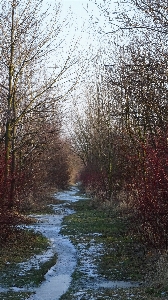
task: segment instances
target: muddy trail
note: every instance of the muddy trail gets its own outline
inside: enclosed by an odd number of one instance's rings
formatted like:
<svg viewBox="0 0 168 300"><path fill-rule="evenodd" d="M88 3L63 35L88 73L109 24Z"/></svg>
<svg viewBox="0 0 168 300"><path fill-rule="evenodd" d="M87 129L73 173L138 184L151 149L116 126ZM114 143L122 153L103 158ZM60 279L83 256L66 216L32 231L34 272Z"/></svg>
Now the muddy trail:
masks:
<svg viewBox="0 0 168 300"><path fill-rule="evenodd" d="M137 287L139 283L124 281L109 281L98 273L96 262L103 252L103 244L99 243L95 243L95 239L99 233L93 233L89 244L85 242L85 238L81 236L81 239L77 246L74 246L68 237L61 234L62 224L64 217L74 213L74 212L70 207L73 202L85 199L85 195L81 195L77 186L75 186L66 191L56 193L55 198L63 202L57 205L53 205L54 214L48 215L32 215L38 222L30 226L29 227L43 234L50 240L51 244L50 248L46 252L41 255L37 255L27 262L20 264L21 273L25 273L34 268L39 268L40 263L50 260L55 254L57 257L56 264L51 267L45 275L45 279L39 287L24 286L22 287L12 286L7 289L0 289L0 292L10 291L15 292L21 291L24 292L28 291L32 295L25 299L34 300L43 300L74 299L80 300L84 299L111 299L109 298L101 298L102 290L107 289L126 288ZM96 298L92 294L96 289ZM65 292L67 296L64 299ZM72 292L67 293L68 290ZM75 281L75 276L77 277Z"/></svg>

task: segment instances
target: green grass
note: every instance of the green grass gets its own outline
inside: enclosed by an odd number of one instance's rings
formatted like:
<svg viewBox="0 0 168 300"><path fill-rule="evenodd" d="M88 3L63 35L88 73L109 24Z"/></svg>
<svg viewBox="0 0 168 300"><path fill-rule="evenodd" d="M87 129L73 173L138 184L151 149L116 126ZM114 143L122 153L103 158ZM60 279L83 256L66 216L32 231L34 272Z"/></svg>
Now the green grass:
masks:
<svg viewBox="0 0 168 300"><path fill-rule="evenodd" d="M6 241L3 242L0 246L0 271L4 270L9 263L18 263L28 259L33 255L41 252L46 249L49 245L49 243L46 237L39 233L36 233L32 230L24 229L20 229L13 227L9 228L8 227Z"/></svg>
<svg viewBox="0 0 168 300"><path fill-rule="evenodd" d="M2 244L0 248L0 286L7 288L11 287L24 288L37 286L44 280L44 276L47 272L56 262L57 257L54 255L49 259L46 262L40 263L38 268L35 266L28 270L23 271L23 267L19 263L29 260L33 255L42 253L43 251L47 250L49 246L49 242L46 237L39 233L35 233L33 230L23 229L18 229L14 227L9 230L8 228L8 237L7 241ZM0 293L0 299L6 300L10 299L15 300L19 300L26 299L30 292L14 292L9 290L7 293Z"/></svg>
<svg viewBox="0 0 168 300"><path fill-rule="evenodd" d="M38 264L38 268L35 266L28 270L23 271L23 267L18 264L29 260L33 256L47 250L50 245L48 239L41 234L25 228L20 229L14 226L5 226L0 227L0 286L7 288L14 287L26 289L28 287L32 288L39 285L45 278L43 277L51 267L56 263L57 257L53 253L53 256L45 262ZM40 195L38 199L28 205L23 205L22 211L26 216L32 213L41 214L49 214L53 213L52 206L49 206L49 204L59 204L60 201L51 196ZM22 291L13 291L9 289L7 293L2 291L0 294L0 300L23 300L28 298L32 292ZM30 223L32 220L25 216L22 216L22 223ZM20 222L20 215L16 214L16 218L18 215L18 219Z"/></svg>
<svg viewBox="0 0 168 300"><path fill-rule="evenodd" d="M56 255L53 255L52 257L45 262L41 263L39 263L39 267L31 267L31 269L24 271L20 265L12 263L13 264L8 265L1 275L0 278L0 285L7 288L8 287L13 286L18 288L31 287L38 286L43 280L44 282L45 277L44 277L47 272L56 262Z"/></svg>
<svg viewBox="0 0 168 300"><path fill-rule="evenodd" d="M0 299L3 300L23 300L28 299L28 297L33 293L27 292L15 292L9 291L11 292L4 293L0 293Z"/></svg>
<svg viewBox="0 0 168 300"><path fill-rule="evenodd" d="M39 264L37 269L36 265L29 270L23 272L22 268L19 263L29 260L33 255L39 254L48 249L49 245L48 239L41 234L25 228L20 229L14 226L4 225L0 227L0 286L7 288L12 286L20 288L37 286L44 280L44 276L49 269L55 264L57 259L56 255L54 255L49 259L45 262ZM41 194L35 201L28 203L25 201L21 210L24 214L21 219L19 213L16 213L15 218L19 217L18 218L19 223L31 223L31 219L25 216L32 213L41 214L50 214L54 212L50 204L56 205L55 204L63 203L51 195L47 195ZM6 299L19 300L26 299L30 292L18 292L9 290L7 293L0 293L0 299L8 300ZM53 189L52 194L55 192Z"/></svg>
<svg viewBox="0 0 168 300"><path fill-rule="evenodd" d="M133 240L130 228L131 228L130 219L125 217L126 216L122 217L120 211L114 211L96 210L91 207L89 200L84 200L73 204L73 208L77 211L75 214L65 217L64 222L64 226L66 223L66 227L63 227L61 232L66 235L70 235L72 241L75 245L82 240L85 234L85 240L92 240L94 232L100 234L93 238L99 243L103 243L105 248L104 254L101 258L101 261L98 262L99 266L99 270L101 274L108 277L108 279L117 280L143 280L143 274L142 269L145 270L146 263L142 261L142 257L140 255L140 246L139 248L139 252L135 254L135 245L137 248L137 241ZM144 267L141 268L141 264Z"/></svg>
<svg viewBox="0 0 168 300"><path fill-rule="evenodd" d="M90 200L84 200L70 204L71 206L76 212L75 214L64 217L63 226L61 233L69 236L71 240L77 248L79 243L85 243L85 247L94 238L95 243L103 245L104 250L102 255L97 257L97 263L99 274L110 280L136 281L143 282L148 274L154 274L156 270L156 265L152 257L145 255L143 246L135 234L132 229L134 226L131 215L127 215L119 209L110 210L106 209L94 209ZM89 299L92 295L98 299L116 299L118 294L118 299L161 299L157 297L162 296L162 299L168 295L166 286L160 288L153 286L151 288L144 286L140 288L128 289L104 289L98 292L94 291L88 291L88 296L84 295L82 299ZM77 292L80 281L80 276L82 277L78 269L79 263L74 273L71 286L67 293L61 297L62 300L69 299L67 300L76 299L73 295ZM134 295L134 298L129 298L129 293Z"/></svg>
<svg viewBox="0 0 168 300"><path fill-rule="evenodd" d="M88 249L93 238L96 245L103 244L103 254L97 256L96 263L98 267L99 274L110 280L139 281L144 281L147 274L156 272L154 259L148 255L144 255L144 247L140 242L135 234L132 230L132 219L130 215L126 215L120 209L94 209L90 200L82 200L71 204L71 208L75 210L75 213L64 218L63 225L61 233L69 236L77 249L80 249L79 245L82 243L86 250L88 246ZM30 230L12 228L8 235L5 243L0 245L0 285L6 286L27 287L37 286L40 282L44 280L44 275L51 266L55 264L56 260L55 256L45 263L41 264L39 269L33 268L24 274L19 267L18 263L29 259L32 255L40 253L48 247L48 241L45 237ZM91 290L87 289L87 281L80 269L80 259L78 259L77 267L72 276L72 282L68 291L60 298L63 300L72 300L77 299L75 295L79 290L80 284L85 284L87 292L83 294L82 299L89 300L93 297L96 299L110 300L117 299L121 300L138 299L153 300L168 299L167 286L143 286L138 288L122 289L99 289ZM0 293L0 299L5 300L24 300L31 294L27 292L17 292L9 291L6 293Z"/></svg>

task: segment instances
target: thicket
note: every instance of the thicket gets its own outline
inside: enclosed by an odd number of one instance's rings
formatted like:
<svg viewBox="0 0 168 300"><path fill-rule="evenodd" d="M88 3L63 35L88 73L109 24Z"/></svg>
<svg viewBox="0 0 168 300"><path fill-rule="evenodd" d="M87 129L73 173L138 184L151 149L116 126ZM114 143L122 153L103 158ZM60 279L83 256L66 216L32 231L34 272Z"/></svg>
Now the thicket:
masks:
<svg viewBox="0 0 168 300"><path fill-rule="evenodd" d="M13 225L20 218L17 212L20 208L25 209L28 201L34 201L39 197L41 192L47 193L47 191L50 187L59 188L65 188L69 181L69 173L68 154L66 148L66 143L62 137L62 133L61 129L62 123L62 100L75 83L70 81L63 89L64 75L68 72L73 64L73 56L62 59L62 33L64 21L59 21L60 8L59 4L55 5L52 10L49 5L45 10L42 2L32 1L5 1L1 0L0 5L1 23L0 32L1 36L0 53L1 58L0 63L0 174L0 219L1 229L12 223L12 215L13 217ZM53 61L53 57L57 58L59 55L59 69Z"/></svg>
<svg viewBox="0 0 168 300"><path fill-rule="evenodd" d="M142 3L135 1L141 12L141 18L136 17L136 24L124 13L120 15L124 24L122 30L128 30L126 45L114 42L115 51L110 55L111 63L104 66L99 80L95 84L95 91L92 85L86 96L86 102L85 113L75 119L75 135L73 141L74 147L84 163L84 168L80 175L80 179L86 189L96 199L102 202L109 201L113 205L126 205L134 215L134 225L139 220L138 230L144 243L148 243L153 247L162 251L167 250L168 246L168 103L167 98L168 94L167 57L167 34L165 5L157 1L149 4L147 0ZM151 22L149 26L148 17Z"/></svg>

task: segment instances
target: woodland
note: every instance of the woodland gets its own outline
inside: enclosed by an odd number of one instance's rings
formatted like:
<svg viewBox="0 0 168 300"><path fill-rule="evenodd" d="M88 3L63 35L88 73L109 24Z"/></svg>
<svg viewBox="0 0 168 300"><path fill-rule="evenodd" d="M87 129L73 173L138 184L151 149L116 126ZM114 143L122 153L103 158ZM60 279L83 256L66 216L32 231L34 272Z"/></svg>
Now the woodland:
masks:
<svg viewBox="0 0 168 300"><path fill-rule="evenodd" d="M118 205L126 208L134 214L132 224L135 228L138 219L138 231L143 242L151 246L157 251L167 251L168 244L168 134L167 63L167 27L168 23L166 1L126 1L126 5L130 5L131 14L127 14L126 7L122 8L118 5L118 11L112 14L108 5L98 5L112 27L117 13L118 22L115 28L105 34L111 37L117 33L117 37L113 43L114 50L110 53L109 64L104 64L94 88L91 85L86 93L86 106L83 114L76 117L74 126L73 145L85 165L80 174L80 180L95 200L97 207L102 203L114 206ZM122 33L119 40L118 34L122 29Z"/></svg>
<svg viewBox="0 0 168 300"><path fill-rule="evenodd" d="M50 16L50 9L43 10L43 1L26 1L24 5L20 0L5 1L0 1L1 32L0 58L0 235L0 242L7 240L9 227L19 223L32 204L38 202L53 189L66 189L71 182L79 181L92 198L96 209L105 206L112 208L118 206L132 214L132 226L138 225L137 229L143 243L149 245L159 253L165 253L168 248L168 55L167 51L168 35L168 18L166 1L130 0L118 4L115 12L110 11L110 1L105 1L95 4L111 30L105 33L100 46L102 52L108 55L107 60L94 54L93 63L94 76L89 76L80 61L82 81L82 95L77 94L76 90L80 82L79 74L73 75L80 58L76 55L77 44L69 46L67 56L62 58L63 44L62 32L67 25L66 20L60 20L61 8L58 3ZM67 98L76 96L72 109L71 119L67 121L71 126L67 126L68 133L64 134L64 107ZM83 100L82 114L75 103L81 99ZM92 15L93 28L96 32L97 26ZM130 11L126 11L125 6L130 7Z"/></svg>

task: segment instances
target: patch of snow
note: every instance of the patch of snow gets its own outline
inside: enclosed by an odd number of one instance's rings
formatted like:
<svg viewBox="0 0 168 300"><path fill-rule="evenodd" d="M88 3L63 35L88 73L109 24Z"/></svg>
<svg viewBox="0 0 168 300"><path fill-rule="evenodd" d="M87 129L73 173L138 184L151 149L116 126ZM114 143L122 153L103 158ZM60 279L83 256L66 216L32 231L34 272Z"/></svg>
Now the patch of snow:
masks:
<svg viewBox="0 0 168 300"><path fill-rule="evenodd" d="M59 299L62 294L65 293L68 288L71 281L71 275L75 269L76 263L76 252L75 248L70 241L69 238L66 238L59 234L63 217L65 215L59 215L47 215L40 218L43 222L44 218L46 223L42 222L34 225L34 229L40 232L52 241L52 248L53 252L57 253L58 257L56 264L46 273L45 278L46 280L42 283L40 287L35 290L36 293L29 298L29 300L55 300Z"/></svg>
<svg viewBox="0 0 168 300"><path fill-rule="evenodd" d="M21 270L20 273L21 277L23 275L32 268L38 269L41 263L48 261L56 252L57 257L57 261L55 265L51 268L48 271L45 275L45 281L37 288L24 288L10 287L7 289L0 288L0 292L15 291L13 292L26 291L31 291L34 293L29 298L29 300L58 300L62 294L66 292L70 284L71 280L71 276L76 266L77 259L76 256L76 250L69 238L63 236L59 234L63 218L65 216L73 213L74 211L67 208L67 203L60 204L52 206L55 211L52 215L32 215L30 216L39 222L31 225L23 226L29 228L41 233L48 238L51 242L50 248L45 252L41 255L34 255L29 261L20 263L19 265ZM57 198L61 198L60 200L66 199L73 202L78 200L81 198L76 199L77 188L72 188L71 190L59 193Z"/></svg>
<svg viewBox="0 0 168 300"><path fill-rule="evenodd" d="M33 268L38 269L40 268L40 264L43 263L47 262L52 256L53 258L54 253L53 248L52 250L52 246L51 249L48 250L42 254L38 255L35 255L28 261L17 264L19 265L21 269L20 276L23 276L25 273Z"/></svg>
<svg viewBox="0 0 168 300"><path fill-rule="evenodd" d="M134 282L120 281L102 281L104 282L100 282L99 285L102 288L125 288L138 287L139 285L139 284Z"/></svg>
<svg viewBox="0 0 168 300"><path fill-rule="evenodd" d="M34 255L28 262L20 263L21 270L20 275L23 275L33 267L38 269L41 263L43 263L47 261L56 253L58 257L56 264L51 268L48 271L45 276L45 280L39 287L34 289L23 287L24 288L10 287L7 291L7 289L0 288L0 292L6 292L10 290L15 292L22 291L32 291L34 294L29 297L29 300L58 300L67 290L71 282L71 276L77 264L77 257L79 258L80 264L77 269L83 273L82 278L77 279L79 280L78 292L74 295L76 300L84 299L97 300L90 294L88 294L88 290L95 290L101 288L116 288L133 287L138 286L134 283L121 281L107 281L104 277L99 275L97 268L96 261L103 253L103 244L97 244L94 237L102 235L98 233L92 233L93 238L88 242L83 239L78 245L77 254L75 248L69 239L69 238L63 236L59 233L61 228L63 217L74 212L67 207L68 202L74 202L84 198L76 194L79 192L77 185L69 189L71 190L56 193L55 197L60 200L66 201L66 203L55 205L51 205L56 212L51 215L31 215L39 222L27 227L34 229L36 232L40 232L48 238L51 242L50 248L41 255Z"/></svg>
<svg viewBox="0 0 168 300"><path fill-rule="evenodd" d="M78 201L82 199L88 199L87 197L83 198L82 195L78 195L79 191L78 187L76 186L72 186L69 190L65 191L58 192L54 195L56 199L64 201L74 202Z"/></svg>
<svg viewBox="0 0 168 300"><path fill-rule="evenodd" d="M89 243L87 242L78 243L78 255L80 262L79 267L78 265L79 272L82 272L83 276L82 274L83 279L80 279L78 285L79 285L80 293L84 292L83 293L83 295L86 295L88 289L92 290L102 288L108 288L112 289L119 288L125 288L138 287L139 283L134 282L120 281L110 281L103 277L98 274L97 266L96 262L98 258L102 255L103 255L104 250L103 243L95 243L97 242L93 239L95 238L91 239ZM82 299L84 298L79 298L79 294L77 299Z"/></svg>

